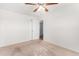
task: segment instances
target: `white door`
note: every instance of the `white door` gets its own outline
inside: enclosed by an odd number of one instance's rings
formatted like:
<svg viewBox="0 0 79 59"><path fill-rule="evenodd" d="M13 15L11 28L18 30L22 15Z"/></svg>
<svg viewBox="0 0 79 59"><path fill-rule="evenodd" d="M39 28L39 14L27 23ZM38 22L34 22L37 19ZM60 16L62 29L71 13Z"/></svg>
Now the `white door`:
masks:
<svg viewBox="0 0 79 59"><path fill-rule="evenodd" d="M34 19L30 19L29 26L29 33L30 39L39 39L39 21Z"/></svg>

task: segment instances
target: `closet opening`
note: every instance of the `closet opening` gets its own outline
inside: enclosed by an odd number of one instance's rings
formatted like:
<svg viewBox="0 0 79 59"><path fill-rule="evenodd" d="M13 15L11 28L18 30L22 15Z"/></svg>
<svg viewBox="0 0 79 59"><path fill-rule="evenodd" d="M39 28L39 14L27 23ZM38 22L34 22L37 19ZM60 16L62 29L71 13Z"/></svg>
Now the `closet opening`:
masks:
<svg viewBox="0 0 79 59"><path fill-rule="evenodd" d="M43 40L43 20L41 20L40 23L40 34L39 37L40 35L39 39L42 40Z"/></svg>

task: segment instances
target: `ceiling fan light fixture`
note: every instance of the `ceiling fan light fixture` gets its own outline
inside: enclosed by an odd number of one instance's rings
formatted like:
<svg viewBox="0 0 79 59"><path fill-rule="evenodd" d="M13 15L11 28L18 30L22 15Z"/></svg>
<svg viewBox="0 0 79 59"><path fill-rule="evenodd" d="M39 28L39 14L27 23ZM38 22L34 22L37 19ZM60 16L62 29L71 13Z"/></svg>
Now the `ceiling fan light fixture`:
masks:
<svg viewBox="0 0 79 59"><path fill-rule="evenodd" d="M45 9L41 6L40 5L38 11L44 10Z"/></svg>

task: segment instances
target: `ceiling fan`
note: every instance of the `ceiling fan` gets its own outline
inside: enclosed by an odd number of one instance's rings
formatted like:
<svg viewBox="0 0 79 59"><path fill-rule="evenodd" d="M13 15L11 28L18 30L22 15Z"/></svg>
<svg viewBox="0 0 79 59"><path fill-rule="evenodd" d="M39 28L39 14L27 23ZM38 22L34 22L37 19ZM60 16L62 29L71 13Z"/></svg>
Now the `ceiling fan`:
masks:
<svg viewBox="0 0 79 59"><path fill-rule="evenodd" d="M41 7L39 6L43 7L46 12L48 12L48 8L45 6L54 5L59 4L57 3L24 3L27 5L35 5L37 7L32 11L35 12Z"/></svg>

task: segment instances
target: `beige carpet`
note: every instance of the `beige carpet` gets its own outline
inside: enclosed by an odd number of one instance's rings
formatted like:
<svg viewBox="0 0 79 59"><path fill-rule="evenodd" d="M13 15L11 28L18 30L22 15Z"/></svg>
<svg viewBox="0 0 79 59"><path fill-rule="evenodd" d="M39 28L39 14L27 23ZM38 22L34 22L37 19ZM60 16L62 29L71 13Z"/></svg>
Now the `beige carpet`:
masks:
<svg viewBox="0 0 79 59"><path fill-rule="evenodd" d="M45 41L41 40L32 40L30 41L24 42L12 45L5 47L0 48L0 56L78 56L79 54L79 53L66 49L55 45Z"/></svg>

